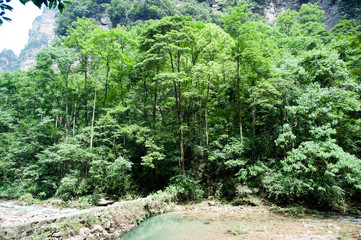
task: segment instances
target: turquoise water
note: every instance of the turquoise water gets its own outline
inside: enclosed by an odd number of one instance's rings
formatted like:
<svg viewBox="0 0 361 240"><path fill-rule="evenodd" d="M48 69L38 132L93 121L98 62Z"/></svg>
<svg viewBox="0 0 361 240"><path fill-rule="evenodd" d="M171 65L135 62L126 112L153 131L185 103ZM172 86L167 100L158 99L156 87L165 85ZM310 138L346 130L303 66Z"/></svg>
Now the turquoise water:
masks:
<svg viewBox="0 0 361 240"><path fill-rule="evenodd" d="M143 222L136 228L120 239L123 240L190 240L197 240L208 239L206 240L234 239L227 231L229 226L226 222L203 218L199 218L195 219L194 217L188 216L184 213L167 213L149 218Z"/></svg>

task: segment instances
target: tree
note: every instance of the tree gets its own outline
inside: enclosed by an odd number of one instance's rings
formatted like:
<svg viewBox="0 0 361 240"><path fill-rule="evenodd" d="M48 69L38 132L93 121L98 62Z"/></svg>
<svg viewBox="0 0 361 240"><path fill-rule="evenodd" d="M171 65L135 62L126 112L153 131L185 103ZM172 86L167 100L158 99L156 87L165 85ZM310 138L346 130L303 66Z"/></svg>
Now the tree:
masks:
<svg viewBox="0 0 361 240"><path fill-rule="evenodd" d="M73 26L67 29L67 36L63 38L63 45L68 48L73 48L79 55L80 63L77 67L84 75L84 89L82 97L83 99L84 117L84 121L87 126L88 124L88 100L89 96L88 89L88 77L90 69L89 70L91 51L89 47L89 42L92 37L92 33L99 28L94 21L86 18L80 18L75 22L74 21Z"/></svg>
<svg viewBox="0 0 361 240"><path fill-rule="evenodd" d="M68 48L58 47L50 47L52 48L45 49L43 50L43 54L45 54L56 64L59 71L62 79L65 83L65 122L64 126L65 132L65 141L67 141L69 123L70 123L68 115L69 115L68 111L69 107L68 103L69 101L68 93L69 87L69 78L71 73L72 67L76 60L78 60L78 56L75 52L74 50Z"/></svg>
<svg viewBox="0 0 361 240"><path fill-rule="evenodd" d="M164 81L173 84L176 109L177 114L180 140L181 170L182 174L185 175L184 146L184 131L183 120L184 114L183 105L184 107L183 98L184 91L183 87L186 79L185 70L187 62L184 60L189 57L188 53L194 40L193 40L191 31L191 18L179 16L169 18L165 18L161 20L144 33L147 40L141 48L151 53L163 56L167 56L168 59L165 62L170 70L168 73L162 73L159 77Z"/></svg>
<svg viewBox="0 0 361 240"><path fill-rule="evenodd" d="M122 62L125 62L127 58L123 55L123 50L126 46L128 42L127 38L124 32L119 28L115 29L106 30L102 29L98 29L93 32L90 42L93 47L92 51L105 65L106 69L105 84L105 88L104 101L103 106L106 107L106 105L108 94L108 85L109 73L111 68L111 64L112 64L117 60Z"/></svg>
<svg viewBox="0 0 361 240"><path fill-rule="evenodd" d="M54 8L58 8L58 9L61 13L65 7L65 4L71 4L71 2L70 1L56 0L31 0L33 4L39 8L39 9L44 5L49 8L51 9ZM4 16L6 12L7 11L11 11L14 9L9 5L11 1L12 0L0 0L0 27L2 24L4 19L6 21L11 21L11 19L7 17ZM30 0L18 0L24 5Z"/></svg>
<svg viewBox="0 0 361 240"><path fill-rule="evenodd" d="M278 15L276 21L277 25L280 27L280 31L286 34L286 35L290 35L291 32L293 27L297 21L297 17L298 13L297 11L292 11L288 9L288 10Z"/></svg>
<svg viewBox="0 0 361 240"><path fill-rule="evenodd" d="M310 3L306 4L303 4L300 9L299 12L299 21L297 25L295 27L295 34L300 35L300 34L304 35L320 37L323 41L328 42L329 40L329 33L326 28L326 26L324 22L325 18L325 14L323 10L321 10L319 5L317 3L315 4Z"/></svg>
<svg viewBox="0 0 361 240"><path fill-rule="evenodd" d="M296 136L297 145L287 153L287 157L282 163L282 173L283 177L280 180L286 195L296 197L309 198L310 200L317 199L321 205L327 205L332 208L343 208L345 203L346 191L351 195L360 190L361 186L355 183L360 182L361 172L361 160L350 154L342 149L334 138L337 133L335 129L341 116L339 112L356 111L361 103L355 98L355 93L335 88L322 88L317 84L310 84L305 90L301 90L295 106L290 106L288 109L293 118L298 121L297 125L292 126L294 136L292 140L293 142Z"/></svg>

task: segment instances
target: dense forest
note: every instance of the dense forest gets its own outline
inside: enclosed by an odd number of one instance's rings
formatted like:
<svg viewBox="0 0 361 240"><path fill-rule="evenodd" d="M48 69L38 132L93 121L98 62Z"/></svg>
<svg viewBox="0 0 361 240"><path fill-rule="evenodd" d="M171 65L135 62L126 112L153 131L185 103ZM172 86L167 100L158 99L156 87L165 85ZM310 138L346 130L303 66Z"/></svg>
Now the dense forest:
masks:
<svg viewBox="0 0 361 240"><path fill-rule="evenodd" d="M228 1L219 12L203 3L197 4L186 3L175 10L173 1L153 1L151 8L136 1L114 0L108 3L86 1L89 5L77 0L58 17L57 33L59 37L53 46L42 50L37 56L37 65L28 71L3 72L0 77L0 191L2 197L16 198L28 193L40 199L59 197L63 199L93 199L102 196L120 198L144 195L165 188L178 194L179 199L197 199L210 196L231 201L243 187L257 189L260 196L281 204L298 203L321 209L345 210L349 204L361 199L361 51L361 24L356 20L343 20L328 32L324 23L325 15L317 4L303 4L299 11L286 11L278 16L274 23L269 23L253 11L260 5L249 2ZM105 4L114 29L106 30L98 25L96 13L101 13ZM86 17L88 9L93 9L92 19Z"/></svg>

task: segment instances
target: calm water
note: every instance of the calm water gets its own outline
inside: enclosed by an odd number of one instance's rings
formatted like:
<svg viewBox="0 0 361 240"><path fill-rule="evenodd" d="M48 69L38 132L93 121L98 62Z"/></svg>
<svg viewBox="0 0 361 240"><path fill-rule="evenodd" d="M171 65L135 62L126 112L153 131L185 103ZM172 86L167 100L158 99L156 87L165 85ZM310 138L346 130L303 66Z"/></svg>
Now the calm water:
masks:
<svg viewBox="0 0 361 240"><path fill-rule="evenodd" d="M342 222L348 222L359 225L361 218L349 216L342 216L308 218L299 218L285 217L277 215L265 215L254 213L249 213L242 217L232 217L227 214L206 214L187 212L172 212L152 217L141 223L138 227L121 238L119 240L228 240L239 239L244 236L247 239L321 239L337 239L338 232L323 236L326 230L329 230L330 226L341 226ZM231 233L237 230L242 234L237 236ZM313 226L312 231L307 226Z"/></svg>
<svg viewBox="0 0 361 240"><path fill-rule="evenodd" d="M152 217L144 221L136 228L120 239L123 240L195 240L204 240L238 239L231 234L227 232L232 223L233 222L219 220L215 220L204 218L195 219L195 218L184 213L177 212L173 213L168 213Z"/></svg>

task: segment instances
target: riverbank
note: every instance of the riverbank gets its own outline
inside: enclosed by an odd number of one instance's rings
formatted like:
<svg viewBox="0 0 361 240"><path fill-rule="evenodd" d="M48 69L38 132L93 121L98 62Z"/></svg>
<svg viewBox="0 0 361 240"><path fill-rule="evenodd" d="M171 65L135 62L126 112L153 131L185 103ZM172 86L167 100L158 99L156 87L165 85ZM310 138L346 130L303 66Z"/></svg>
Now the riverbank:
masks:
<svg viewBox="0 0 361 240"><path fill-rule="evenodd" d="M142 221L150 216L170 211L174 205L171 201L171 197L165 193L129 201L118 202L105 207L97 207L83 210L71 209L63 209L56 211L45 211L39 207L27 209L1 208L0 211L1 216L0 223L0 239L74 239L112 239L117 238L133 229Z"/></svg>
<svg viewBox="0 0 361 240"><path fill-rule="evenodd" d="M246 239L250 240L289 239L309 240L310 239L355 239L361 239L361 218L356 216L333 214L310 214L298 212L294 209L287 209L274 206L239 206L213 205L213 202L203 202L203 203L177 207L173 210L180 213L183 219L196 219L204 225L203 228L208 228L210 232L206 232L190 239L205 240L216 240ZM151 237L143 239L153 239ZM172 240L174 238L168 238L168 240ZM186 240L191 238L182 238Z"/></svg>
<svg viewBox="0 0 361 240"><path fill-rule="evenodd" d="M170 211L184 219L190 219L198 221L200 225L194 231L190 228L186 232L190 235L185 238L178 234L177 239L205 239L209 240L216 239L299 239L360 239L361 227L361 219L353 216L330 214L307 214L296 210L280 208L275 206L232 206L219 204L213 201L208 201L179 206L172 203L169 195L161 194L131 201L118 202L106 207L99 207L82 210L76 209L70 209L42 208L38 206L30 206L29 210L0 207L0 239L71 239L75 240L86 239L115 239L135 228L141 222L151 216Z"/></svg>

